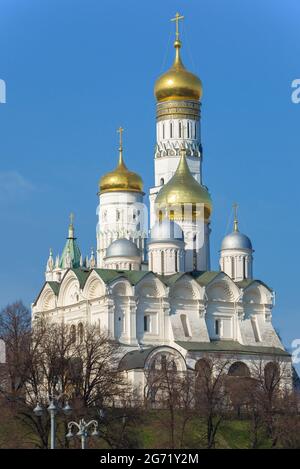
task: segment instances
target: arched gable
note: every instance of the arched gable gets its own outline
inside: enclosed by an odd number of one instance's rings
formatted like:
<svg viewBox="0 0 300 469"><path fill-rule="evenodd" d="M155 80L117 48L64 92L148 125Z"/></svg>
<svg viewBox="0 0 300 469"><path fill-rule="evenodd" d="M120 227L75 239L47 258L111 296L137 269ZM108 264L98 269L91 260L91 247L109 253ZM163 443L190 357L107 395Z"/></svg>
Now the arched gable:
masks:
<svg viewBox="0 0 300 469"><path fill-rule="evenodd" d="M177 350L171 347L167 346L161 346L163 347L158 347L153 350L148 356L145 363L145 370L149 370L153 367L155 363L160 361L164 355L168 360L174 360L176 367L177 371L186 371L186 363L184 358L181 353Z"/></svg>
<svg viewBox="0 0 300 469"><path fill-rule="evenodd" d="M129 281L124 277L120 277L110 283L110 292L111 290L113 296L121 297L124 296L133 296L133 290L131 285Z"/></svg>
<svg viewBox="0 0 300 469"><path fill-rule="evenodd" d="M180 277L170 289L170 296L175 299L182 299L191 300L195 299L199 300L204 298L204 292L205 292L204 288L197 283L190 275L187 274Z"/></svg>
<svg viewBox="0 0 300 469"><path fill-rule="evenodd" d="M56 302L57 298L53 290L50 285L46 283L43 288L40 294L36 304L36 309L41 312L47 311L50 310L55 309L56 305Z"/></svg>
<svg viewBox="0 0 300 469"><path fill-rule="evenodd" d="M97 273L96 271L92 271L87 280L84 287L83 292L83 296L89 300L101 297L105 295L106 290L106 286L104 282Z"/></svg>
<svg viewBox="0 0 300 469"><path fill-rule="evenodd" d="M70 269L65 275L62 280L58 298L58 306L63 306L70 305L74 304L78 302L80 298L80 284L78 278L75 273Z"/></svg>
<svg viewBox="0 0 300 469"><path fill-rule="evenodd" d="M246 288L245 288L243 296L243 303L247 305L250 304L272 304L273 302L273 296L272 291L263 284L259 282L255 281L254 281Z"/></svg>
<svg viewBox="0 0 300 469"><path fill-rule="evenodd" d="M209 301L226 302L233 302L238 300L240 296L240 290L230 277L223 273L220 273L215 279L206 286L206 296Z"/></svg>
<svg viewBox="0 0 300 469"><path fill-rule="evenodd" d="M150 271L149 274L144 276L137 284L135 288L137 296L146 297L154 297L154 298L166 296L167 293L167 289L163 282L159 279Z"/></svg>

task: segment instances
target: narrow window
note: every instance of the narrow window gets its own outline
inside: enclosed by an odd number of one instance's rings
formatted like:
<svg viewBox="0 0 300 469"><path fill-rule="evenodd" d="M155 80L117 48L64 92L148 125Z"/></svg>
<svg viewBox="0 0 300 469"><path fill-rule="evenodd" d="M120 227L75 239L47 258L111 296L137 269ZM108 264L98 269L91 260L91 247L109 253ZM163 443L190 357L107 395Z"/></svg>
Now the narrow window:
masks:
<svg viewBox="0 0 300 469"><path fill-rule="evenodd" d="M78 335L79 343L82 343L84 334L83 325L84 324L80 323L78 325Z"/></svg>
<svg viewBox="0 0 300 469"><path fill-rule="evenodd" d="M232 275L231 275L233 279L235 276L235 260L233 256L231 259L231 263Z"/></svg>
<svg viewBox="0 0 300 469"><path fill-rule="evenodd" d="M189 329L188 325L187 318L186 314L181 314L180 316L183 329L185 337L190 337Z"/></svg>
<svg viewBox="0 0 300 469"><path fill-rule="evenodd" d="M163 132L163 139L165 139L165 127L164 122L162 126Z"/></svg>
<svg viewBox="0 0 300 469"><path fill-rule="evenodd" d="M174 124L170 123L170 138L174 137L173 136L173 125Z"/></svg>
<svg viewBox="0 0 300 469"><path fill-rule="evenodd" d="M251 318L251 322L254 335L255 339L256 342L260 342L260 338L259 334L258 327L257 323L256 318Z"/></svg>
<svg viewBox="0 0 300 469"><path fill-rule="evenodd" d="M164 274L165 267L164 264L164 253L162 250L161 255L161 273Z"/></svg>
<svg viewBox="0 0 300 469"><path fill-rule="evenodd" d="M197 125L195 122L194 129L194 137L196 140L197 134Z"/></svg>
<svg viewBox="0 0 300 469"><path fill-rule="evenodd" d="M242 274L244 279L247 277L246 272L246 259L244 256L242 260L243 264L243 272Z"/></svg>
<svg viewBox="0 0 300 469"><path fill-rule="evenodd" d="M187 136L189 139L190 135L190 125L188 121L187 128Z"/></svg>
<svg viewBox="0 0 300 469"><path fill-rule="evenodd" d="M164 185L164 178L161 178L160 180L160 184L161 186Z"/></svg>
<svg viewBox="0 0 300 469"><path fill-rule="evenodd" d="M179 123L179 138L183 137L182 136L182 125L180 121Z"/></svg>
<svg viewBox="0 0 300 469"><path fill-rule="evenodd" d="M221 334L221 322L218 318L216 321L215 319L215 334L218 336L222 335Z"/></svg>
<svg viewBox="0 0 300 469"><path fill-rule="evenodd" d="M177 252L175 252L175 272L178 272L178 257L179 253Z"/></svg>
<svg viewBox="0 0 300 469"><path fill-rule="evenodd" d="M144 315L144 332L150 332L150 315Z"/></svg>

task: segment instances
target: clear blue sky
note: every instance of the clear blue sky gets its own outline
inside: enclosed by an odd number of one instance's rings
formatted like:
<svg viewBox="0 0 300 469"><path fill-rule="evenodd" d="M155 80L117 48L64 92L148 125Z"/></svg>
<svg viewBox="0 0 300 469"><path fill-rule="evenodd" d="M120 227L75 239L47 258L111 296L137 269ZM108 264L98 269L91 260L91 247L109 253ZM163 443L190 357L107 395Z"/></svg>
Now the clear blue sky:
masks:
<svg viewBox="0 0 300 469"><path fill-rule="evenodd" d="M300 149L300 106L291 102L291 81L300 77L300 0L148 0L0 0L0 77L7 83L7 103L0 106L0 305L20 298L30 305L43 283L43 275L49 247L61 253L67 233L68 215L73 210L76 215L76 229L81 249L86 254L95 243L97 185L99 177L114 166L117 156L117 127L121 124L125 129L125 155L128 165L143 176L146 190L153 184L153 152L155 140L155 104L152 87L158 75L170 65L173 53L170 40L174 26L169 20L177 10L185 15L182 53L185 64L202 78L204 90L202 113L204 156L204 179L210 190L214 204L211 245L213 269L217 269L218 250L229 223L232 201L238 201L240 208L240 227L252 240L255 250L255 277L263 280L275 289L277 296L274 321L288 347L292 339L300 337L299 282L300 199L299 195Z"/></svg>

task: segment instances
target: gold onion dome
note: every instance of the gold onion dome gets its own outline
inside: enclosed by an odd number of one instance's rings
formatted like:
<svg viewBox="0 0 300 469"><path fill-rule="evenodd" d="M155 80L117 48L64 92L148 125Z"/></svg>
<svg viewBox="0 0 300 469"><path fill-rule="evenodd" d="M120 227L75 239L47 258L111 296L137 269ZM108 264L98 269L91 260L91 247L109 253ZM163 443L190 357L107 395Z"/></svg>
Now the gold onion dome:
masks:
<svg viewBox="0 0 300 469"><path fill-rule="evenodd" d="M172 67L158 78L155 84L154 93L159 102L171 100L200 100L202 96L202 84L200 79L195 75L187 70L183 64L180 55L181 42L179 38L178 21L184 18L177 13L175 17L171 20L176 22L176 39L174 43L175 51L175 59Z"/></svg>
<svg viewBox="0 0 300 469"><path fill-rule="evenodd" d="M99 190L100 194L107 192L125 191L132 192L143 192L143 183L142 179L138 174L127 169L123 159L122 133L123 129L121 127L118 131L120 135L119 159L117 167L112 171L102 176L99 182Z"/></svg>
<svg viewBox="0 0 300 469"><path fill-rule="evenodd" d="M168 212L171 218L177 219L182 217L182 209L184 209L185 215L191 212L192 216L203 214L203 206L204 208L204 219L208 221L212 211L212 201L209 192L205 187L198 183L191 173L187 162L184 149L181 156L177 169L173 176L168 183L164 185L157 195L155 202L156 206L156 210L163 213Z"/></svg>

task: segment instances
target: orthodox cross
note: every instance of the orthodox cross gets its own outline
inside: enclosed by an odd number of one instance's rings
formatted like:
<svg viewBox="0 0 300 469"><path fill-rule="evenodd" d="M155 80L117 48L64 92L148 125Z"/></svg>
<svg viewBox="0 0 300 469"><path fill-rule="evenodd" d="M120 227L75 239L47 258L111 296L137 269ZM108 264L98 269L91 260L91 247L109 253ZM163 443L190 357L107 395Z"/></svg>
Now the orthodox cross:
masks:
<svg viewBox="0 0 300 469"><path fill-rule="evenodd" d="M178 13L176 13L175 17L171 19L171 21L176 22L176 40L180 39L179 38L179 21L184 19L184 16L183 16Z"/></svg>
<svg viewBox="0 0 300 469"><path fill-rule="evenodd" d="M238 216L237 218L238 204L236 203L233 204L234 216L234 231L238 231Z"/></svg>
<svg viewBox="0 0 300 469"><path fill-rule="evenodd" d="M121 150L122 148L122 136L124 129L120 126L118 130L117 131L119 134L119 144Z"/></svg>

